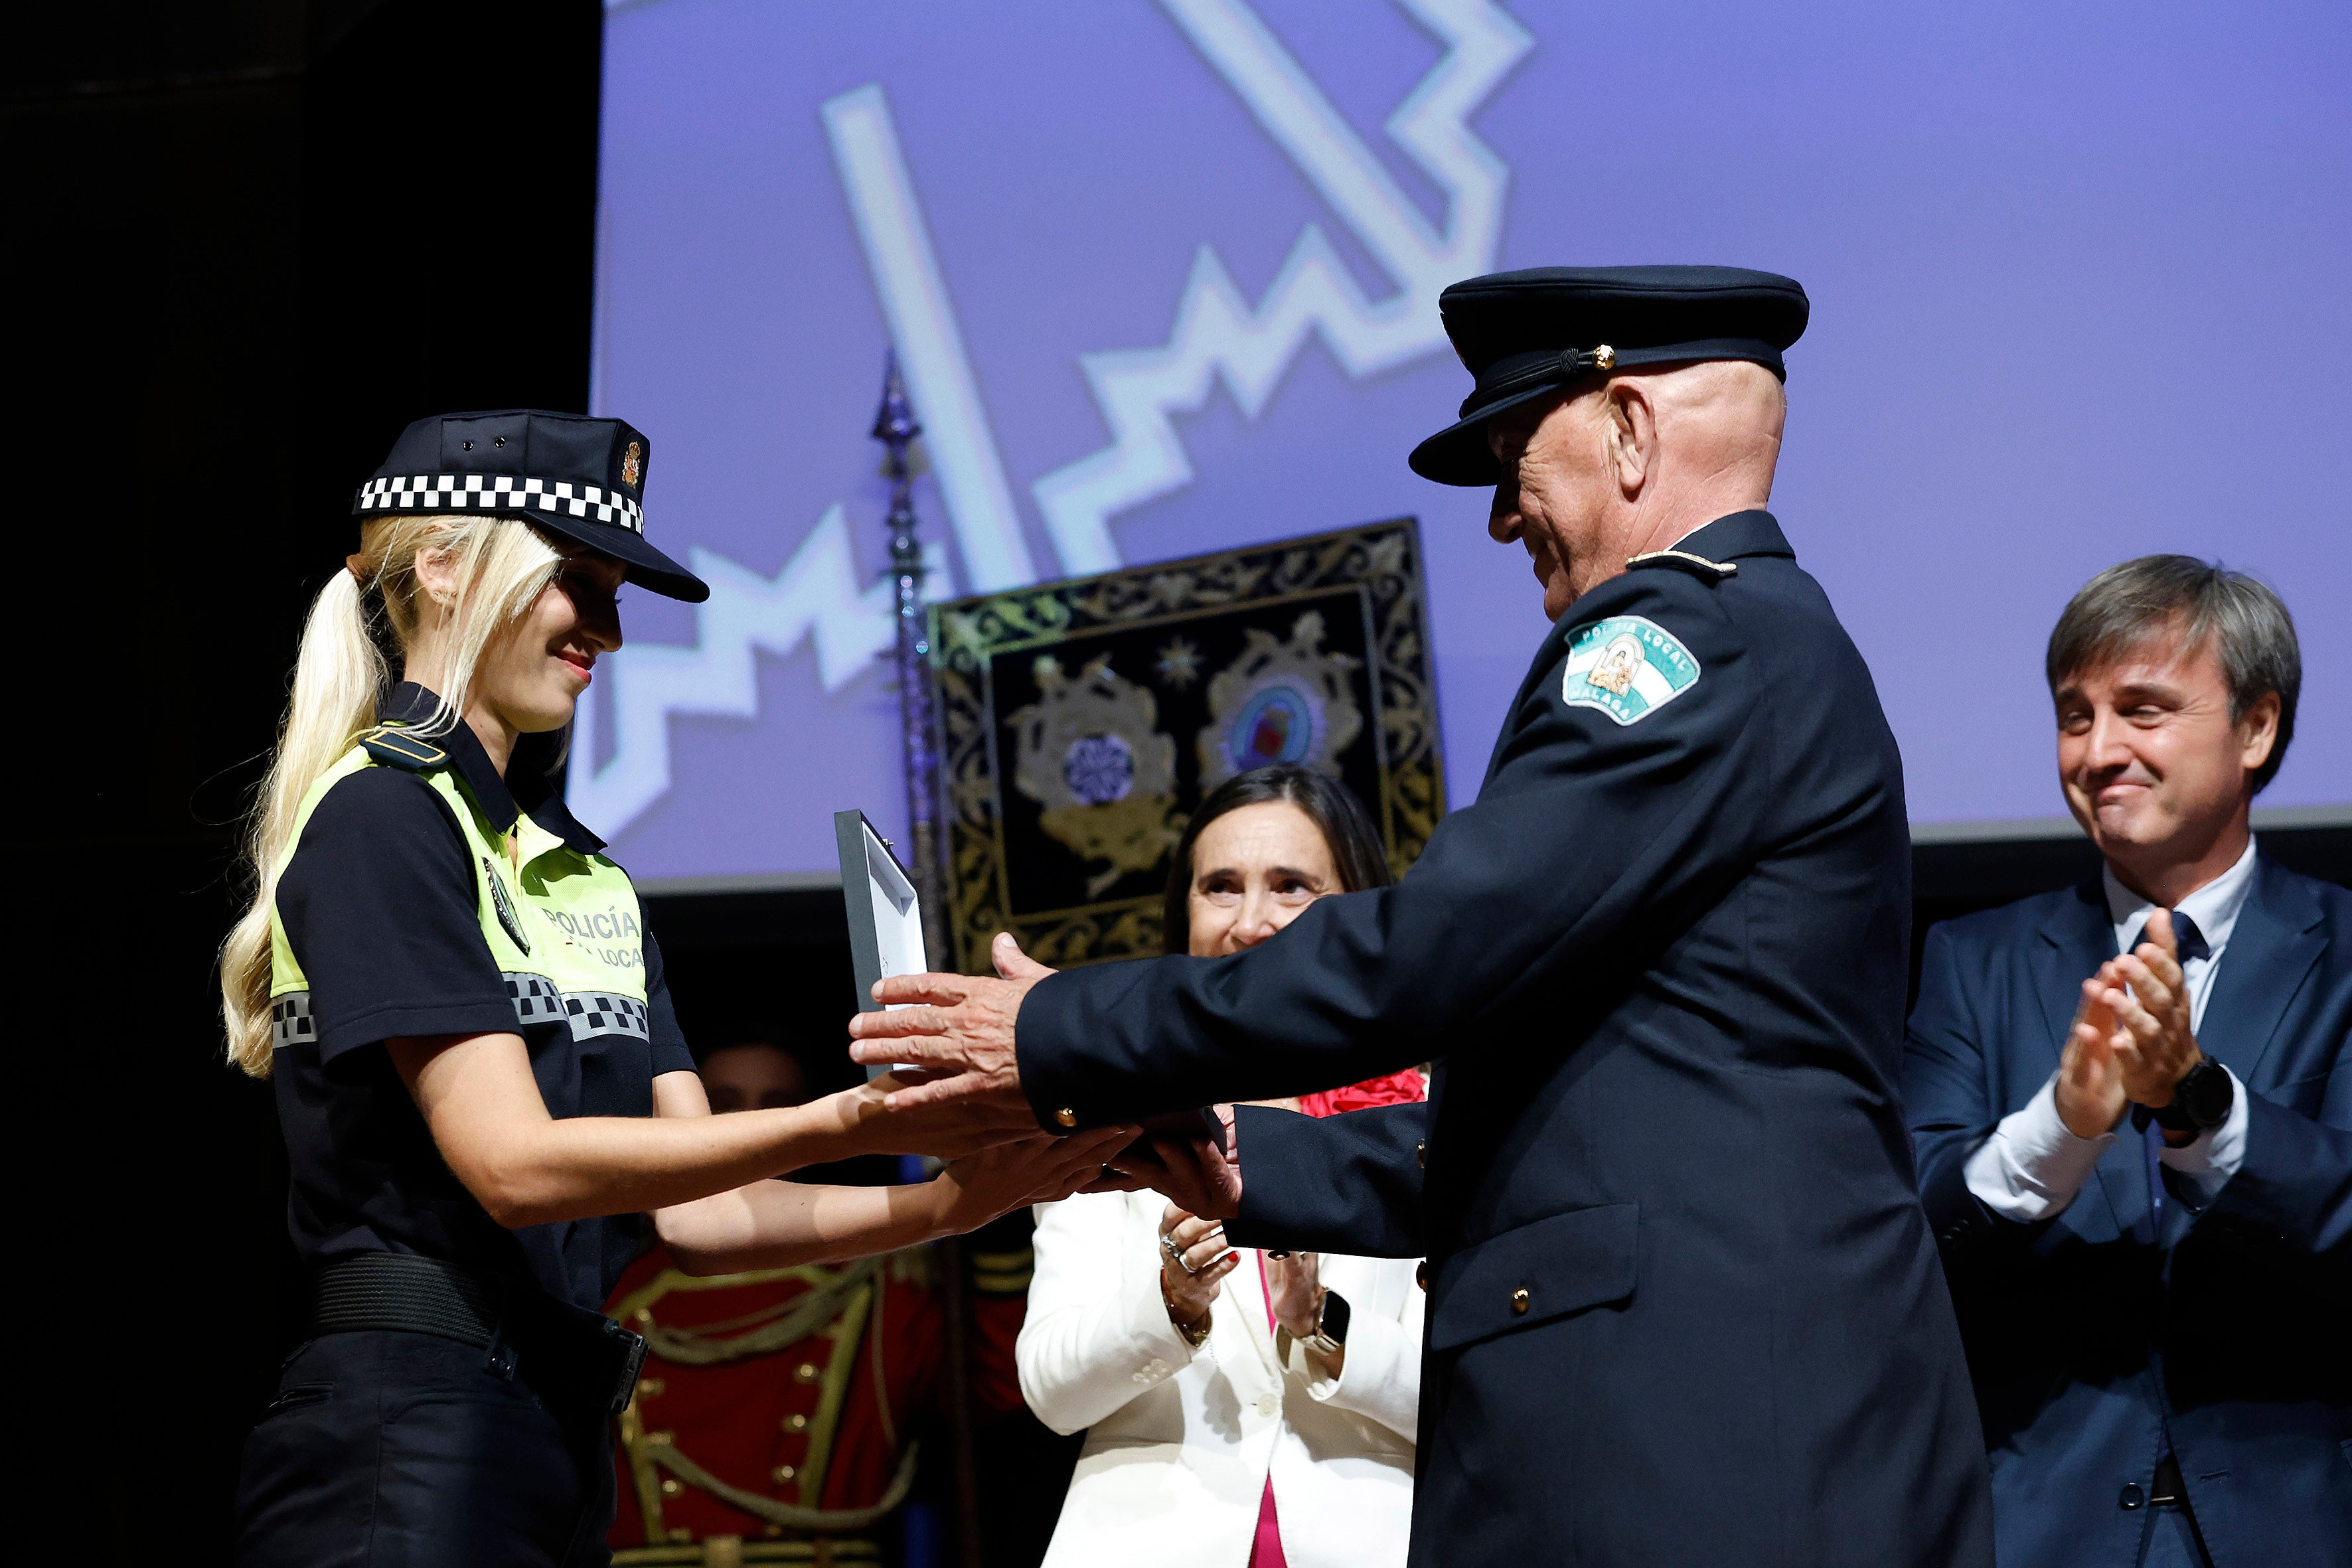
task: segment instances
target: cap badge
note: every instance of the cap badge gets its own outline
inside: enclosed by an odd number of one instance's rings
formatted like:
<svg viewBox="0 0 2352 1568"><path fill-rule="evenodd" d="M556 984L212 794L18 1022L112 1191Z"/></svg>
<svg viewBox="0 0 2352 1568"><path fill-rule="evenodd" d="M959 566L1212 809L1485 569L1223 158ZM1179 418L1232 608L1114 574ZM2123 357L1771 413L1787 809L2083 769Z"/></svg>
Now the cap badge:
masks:
<svg viewBox="0 0 2352 1568"><path fill-rule="evenodd" d="M632 440L625 447L620 477L621 483L634 488L639 484L643 463L643 448L641 443Z"/></svg>

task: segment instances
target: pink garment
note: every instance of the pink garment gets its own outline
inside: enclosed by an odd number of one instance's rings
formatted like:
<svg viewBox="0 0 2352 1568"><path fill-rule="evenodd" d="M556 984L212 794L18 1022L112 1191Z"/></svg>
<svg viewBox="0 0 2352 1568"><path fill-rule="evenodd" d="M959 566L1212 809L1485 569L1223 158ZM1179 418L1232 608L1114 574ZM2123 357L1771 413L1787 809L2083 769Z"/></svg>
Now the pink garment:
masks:
<svg viewBox="0 0 2352 1568"><path fill-rule="evenodd" d="M1263 1495L1248 1568L1286 1568L1286 1561L1281 1542L1274 1492L1269 1479Z"/></svg>
<svg viewBox="0 0 2352 1568"><path fill-rule="evenodd" d="M1426 1099L1426 1082L1417 1070L1407 1069L1333 1090L1301 1097L1301 1109L1307 1115L1320 1117L1391 1104L1419 1102ZM1269 1475L1263 1495L1247 1568L1286 1568L1286 1559L1282 1547L1274 1490ZM1265 1276L1265 1253L1257 1252L1262 1300L1270 1333L1276 1328L1270 1285Z"/></svg>
<svg viewBox="0 0 2352 1568"><path fill-rule="evenodd" d="M1248 1568L1286 1568L1286 1561L1281 1542L1274 1490L1269 1476L1262 1495L1260 1513L1256 1523ZM1256 1255L1261 1284L1261 1295L1270 1333L1276 1328L1270 1285L1266 1278L1265 1254L1260 1250Z"/></svg>

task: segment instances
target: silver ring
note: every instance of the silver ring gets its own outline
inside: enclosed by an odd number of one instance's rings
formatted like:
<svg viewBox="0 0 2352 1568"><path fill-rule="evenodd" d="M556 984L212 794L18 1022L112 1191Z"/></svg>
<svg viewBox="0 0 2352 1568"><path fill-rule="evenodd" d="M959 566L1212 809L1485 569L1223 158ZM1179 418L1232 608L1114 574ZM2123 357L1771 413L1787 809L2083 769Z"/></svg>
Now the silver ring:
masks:
<svg viewBox="0 0 2352 1568"><path fill-rule="evenodd" d="M1183 1249L1175 1242L1171 1234L1163 1234L1160 1239L1160 1247L1167 1258L1190 1277L1200 1272L1187 1262Z"/></svg>

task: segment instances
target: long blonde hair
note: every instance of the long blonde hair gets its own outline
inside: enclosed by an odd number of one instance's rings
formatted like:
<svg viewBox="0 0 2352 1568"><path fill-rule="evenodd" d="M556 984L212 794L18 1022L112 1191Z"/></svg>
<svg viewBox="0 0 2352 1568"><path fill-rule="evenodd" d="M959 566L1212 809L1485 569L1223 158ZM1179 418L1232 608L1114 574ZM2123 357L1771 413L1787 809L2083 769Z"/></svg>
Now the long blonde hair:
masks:
<svg viewBox="0 0 2352 1568"><path fill-rule="evenodd" d="M441 734L460 721L481 660L496 640L520 618L552 578L563 557L527 522L496 516L435 515L373 518L362 525L361 552L320 589L306 620L277 748L248 829L245 858L256 889L252 903L225 942L220 958L223 1013L229 1059L253 1078L268 1078L272 1069L270 919L278 879L302 803L313 786L372 725L393 675L387 651L407 657L422 626L422 590L415 569L419 554L445 553L456 567L457 595L450 606L437 709L418 729Z"/></svg>

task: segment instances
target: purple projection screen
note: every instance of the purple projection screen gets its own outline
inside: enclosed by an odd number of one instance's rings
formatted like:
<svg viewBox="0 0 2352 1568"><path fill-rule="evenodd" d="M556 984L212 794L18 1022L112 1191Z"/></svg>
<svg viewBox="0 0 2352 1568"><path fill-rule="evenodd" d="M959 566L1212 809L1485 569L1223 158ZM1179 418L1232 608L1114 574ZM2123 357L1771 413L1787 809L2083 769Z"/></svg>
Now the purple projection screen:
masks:
<svg viewBox="0 0 2352 1568"><path fill-rule="evenodd" d="M2257 821L2352 821L2352 569L2344 548L2352 439L2352 8L2336 5L1601 5L1482 0L1130 0L803 6L749 0L622 0L607 11L593 405L649 434L648 536L712 582L705 606L628 595L628 647L600 663L573 747L572 805L651 886L832 879L835 809L862 806L887 834L903 823L878 447L868 438L886 349L895 342L928 437L919 501L942 598L1410 514L1422 519L1449 785L1465 805L1545 621L1524 553L1485 536L1487 495L1423 483L1404 459L1468 390L1433 309L1446 282L1506 267L1704 260L1788 272L1811 292L1813 326L1789 355L1791 411L1774 510L1870 661L1903 750L1916 834L2042 830L2061 814L2040 649L2064 599L2098 568L2159 549L2221 558L2275 584L2298 617L2307 667L2300 732Z"/></svg>

